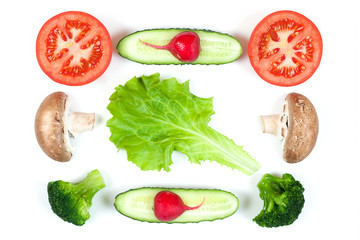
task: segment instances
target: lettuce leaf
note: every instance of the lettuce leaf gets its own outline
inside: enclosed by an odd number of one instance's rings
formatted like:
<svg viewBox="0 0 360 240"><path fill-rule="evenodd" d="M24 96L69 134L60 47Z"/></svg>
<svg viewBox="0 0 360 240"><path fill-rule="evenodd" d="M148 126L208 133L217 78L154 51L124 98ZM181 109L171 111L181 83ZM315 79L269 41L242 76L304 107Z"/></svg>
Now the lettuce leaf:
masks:
<svg viewBox="0 0 360 240"><path fill-rule="evenodd" d="M199 163L206 160L215 161L230 168L239 170L248 175L252 174L260 168L260 164L245 151L242 146L238 146L230 139L208 126L211 117L214 113L212 98L200 98L192 94L189 89L189 80L181 84L174 78L160 81L160 74L158 73L149 76L135 77L128 81L124 86L120 85L115 88L115 92L110 97L110 102L107 107L113 117L106 122L111 132L110 141L114 143L118 149L126 149L128 160L134 163L143 170L161 170L170 171L170 166L172 162L171 156L173 151L178 151L186 154L192 163Z"/></svg>

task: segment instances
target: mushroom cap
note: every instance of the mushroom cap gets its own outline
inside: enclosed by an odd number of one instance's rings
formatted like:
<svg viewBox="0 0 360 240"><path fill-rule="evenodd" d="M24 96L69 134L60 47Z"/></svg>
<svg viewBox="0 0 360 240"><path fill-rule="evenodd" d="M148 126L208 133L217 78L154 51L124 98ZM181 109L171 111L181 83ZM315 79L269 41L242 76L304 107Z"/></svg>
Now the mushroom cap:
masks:
<svg viewBox="0 0 360 240"><path fill-rule="evenodd" d="M70 160L72 156L72 151L66 126L66 121L68 109L69 104L67 100L68 98L66 94L62 92L56 92L47 96L43 101L39 107L36 114L35 121L35 132L37 140L42 150L51 158L57 161L66 162Z"/></svg>
<svg viewBox="0 0 360 240"><path fill-rule="evenodd" d="M292 163L296 163L303 160L305 158L310 154L314 147L317 139L319 128L319 123L317 114L315 109L313 105L308 98L298 93L291 93L286 96L284 110L287 117L287 121L286 123L288 126L286 133L284 137L283 152L283 157L287 162Z"/></svg>

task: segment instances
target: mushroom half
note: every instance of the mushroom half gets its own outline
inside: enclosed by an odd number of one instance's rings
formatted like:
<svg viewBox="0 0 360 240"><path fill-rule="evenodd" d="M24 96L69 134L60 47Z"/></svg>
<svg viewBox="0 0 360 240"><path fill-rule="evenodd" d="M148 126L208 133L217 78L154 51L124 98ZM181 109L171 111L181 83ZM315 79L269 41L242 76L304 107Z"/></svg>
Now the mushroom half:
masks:
<svg viewBox="0 0 360 240"><path fill-rule="evenodd" d="M66 162L70 160L73 154L73 150L70 141L70 136L75 137L82 132L94 129L95 115L94 113L79 113L70 111L70 102L67 95L63 92L55 92L46 97L38 108L35 119L35 132L37 140L42 150L51 158L60 162Z"/></svg>
<svg viewBox="0 0 360 240"><path fill-rule="evenodd" d="M307 157L310 154L314 147L317 139L319 128L319 123L317 114L315 108L309 99L298 93L291 93L286 96L282 114L269 115L265 116L260 116L262 123L264 133L270 133L280 137L283 141L282 145L283 149L283 157L286 162L291 163L296 163L301 161Z"/></svg>

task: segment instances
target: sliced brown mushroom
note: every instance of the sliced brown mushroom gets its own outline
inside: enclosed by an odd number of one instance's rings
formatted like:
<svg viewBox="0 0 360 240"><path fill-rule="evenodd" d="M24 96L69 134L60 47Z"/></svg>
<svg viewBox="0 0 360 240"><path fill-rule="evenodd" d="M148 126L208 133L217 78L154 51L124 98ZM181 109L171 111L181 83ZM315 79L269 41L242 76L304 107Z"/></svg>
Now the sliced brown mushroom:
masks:
<svg viewBox="0 0 360 240"><path fill-rule="evenodd" d="M318 117L315 108L308 98L298 93L291 93L286 96L282 114L263 116L261 118L263 126L263 131L266 133L270 133L279 136L283 141L283 157L286 162L291 163L296 163L301 161L307 157L310 154L314 147L317 139L319 127Z"/></svg>
<svg viewBox="0 0 360 240"><path fill-rule="evenodd" d="M93 129L95 118L95 113L86 113L70 112L70 102L67 95L62 92L55 92L46 97L38 108L35 119L35 132L37 140L42 150L51 158L57 161L66 162L71 159L73 150L70 141L70 136L75 137L82 132Z"/></svg>

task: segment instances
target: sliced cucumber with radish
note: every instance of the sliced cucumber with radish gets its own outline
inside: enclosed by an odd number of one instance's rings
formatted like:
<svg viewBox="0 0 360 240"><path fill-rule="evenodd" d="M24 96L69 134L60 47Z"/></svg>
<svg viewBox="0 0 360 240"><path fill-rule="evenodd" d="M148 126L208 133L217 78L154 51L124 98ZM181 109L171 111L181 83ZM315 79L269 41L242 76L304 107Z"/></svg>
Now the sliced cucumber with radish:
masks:
<svg viewBox="0 0 360 240"><path fill-rule="evenodd" d="M239 41L230 35L208 30L184 29L151 29L136 32L126 36L119 41L117 48L120 55L130 60L145 64L157 64L161 65L172 64L223 64L232 62L239 58L242 53L242 47Z"/></svg>
<svg viewBox="0 0 360 240"><path fill-rule="evenodd" d="M137 188L118 194L115 199L114 205L117 211L126 216L133 219L146 222L188 223L192 222L211 221L223 219L232 215L236 212L239 206L239 202L237 197L231 193L223 190L213 189L191 189L169 188Z"/></svg>

